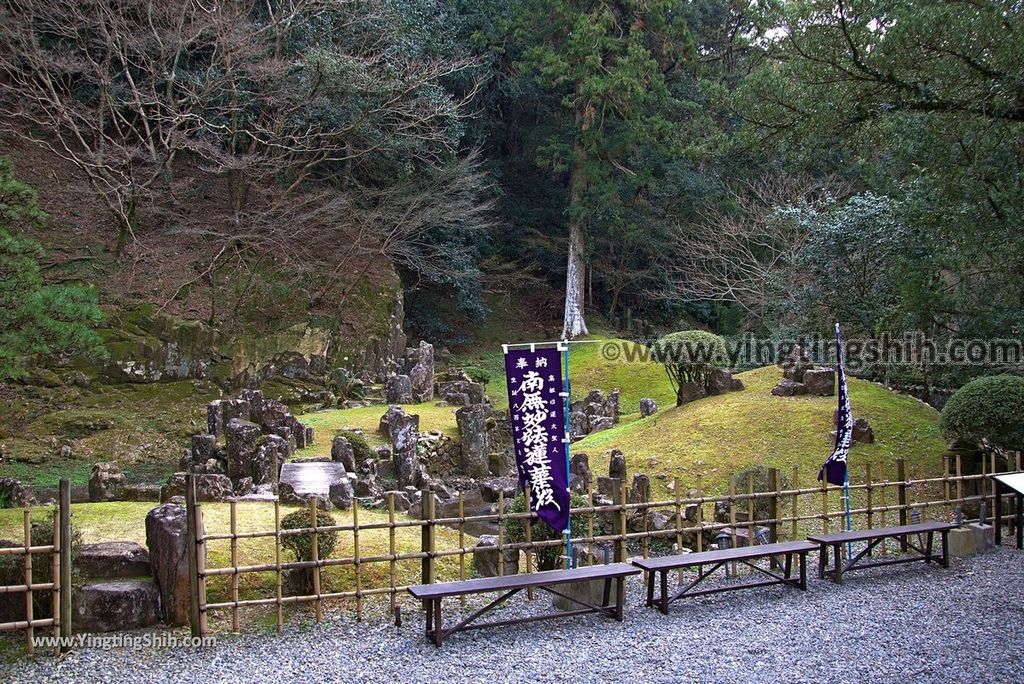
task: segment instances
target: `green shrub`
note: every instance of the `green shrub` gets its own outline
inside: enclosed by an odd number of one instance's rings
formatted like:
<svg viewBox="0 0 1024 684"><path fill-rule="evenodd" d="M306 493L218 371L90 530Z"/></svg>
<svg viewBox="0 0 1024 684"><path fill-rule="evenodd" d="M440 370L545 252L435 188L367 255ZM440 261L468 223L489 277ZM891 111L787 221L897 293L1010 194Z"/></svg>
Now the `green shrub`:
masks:
<svg viewBox="0 0 1024 684"><path fill-rule="evenodd" d="M553 545L534 550L537 570L551 570L560 567L560 558L564 552L564 547ZM508 519L504 524L506 537L510 543L524 543L526 539L526 519ZM551 529L546 523L534 521L531 525L531 542L537 542L563 538L562 534ZM588 530L588 523L593 513L577 513L570 516L570 527L573 537L585 537ZM527 507L525 497L520 492L506 510L510 513L526 513ZM590 507L587 497L572 492L570 496L570 509Z"/></svg>
<svg viewBox="0 0 1024 684"><path fill-rule="evenodd" d="M281 542L283 547L291 551L295 556L297 561L308 561L312 559L312 532L284 535ZM312 518L310 509L304 508L284 517L281 521L281 529L300 529L312 527ZM328 558L336 544L338 536L337 531L317 532L318 540L318 558ZM317 522L320 527L333 526L337 524L333 516L325 511L317 509Z"/></svg>
<svg viewBox="0 0 1024 684"><path fill-rule="evenodd" d="M0 585L15 585L24 583L24 560L22 554L0 555ZM32 522L30 535L32 546L44 546L53 544L53 518L56 508L50 508L43 517ZM50 554L32 554L33 566L32 573L33 583L40 584L52 582L52 567ZM80 531L72 525L71 533L72 588L81 585L81 575L79 569L79 560L82 544L82 536ZM52 597L49 591L33 592L33 615L41 619L52 617ZM23 594L18 594L18 601L23 604Z"/></svg>
<svg viewBox="0 0 1024 684"><path fill-rule="evenodd" d="M347 400L360 400L364 398L365 394L365 388L363 382L357 378L347 369L339 367L334 369L331 373L328 383L328 387L334 392L339 402Z"/></svg>
<svg viewBox="0 0 1024 684"><path fill-rule="evenodd" d="M728 367L729 363L728 351L724 339L715 334L699 330L686 330L668 334L656 341L651 348L651 356L652 360L663 364L677 394L677 406L683 403L682 386L687 383L694 383L709 389L710 372L718 368Z"/></svg>
<svg viewBox="0 0 1024 684"><path fill-rule="evenodd" d="M363 434L354 432L343 432L342 435L347 439L353 450L355 462L359 467L369 460L375 459L376 455Z"/></svg>
<svg viewBox="0 0 1024 684"><path fill-rule="evenodd" d="M492 380L492 374L485 369L474 366L463 367L463 372L473 381L486 386Z"/></svg>
<svg viewBox="0 0 1024 684"><path fill-rule="evenodd" d="M996 446L1012 450L1024 450L1024 377L1005 375L981 377L967 383L953 394L946 403L941 414L940 428L947 439L961 439L977 443L985 439Z"/></svg>

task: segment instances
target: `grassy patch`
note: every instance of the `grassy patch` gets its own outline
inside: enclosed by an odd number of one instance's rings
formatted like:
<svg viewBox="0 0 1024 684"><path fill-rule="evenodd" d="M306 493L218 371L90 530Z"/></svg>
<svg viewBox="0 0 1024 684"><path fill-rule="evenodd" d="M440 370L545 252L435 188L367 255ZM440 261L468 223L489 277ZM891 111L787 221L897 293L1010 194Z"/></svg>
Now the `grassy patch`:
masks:
<svg viewBox="0 0 1024 684"><path fill-rule="evenodd" d="M665 494L670 479L678 476L686 489L692 487L698 474L703 476L707 490L724 493L729 475L751 465L775 466L788 473L797 465L802 486L810 485L832 447L833 414L836 407L836 397L773 397L769 391L780 378L779 368L767 367L739 374L747 389L697 401L675 409L672 402L653 416L625 423L575 443L572 451L589 453L594 472L606 472L609 449L622 449L632 472L645 472L651 476L657 493ZM850 379L850 393L854 416L868 418L876 436L875 444L855 446L850 457L851 472L861 476L864 463L873 463L876 478L893 474L896 457L906 458L914 475L938 475L941 471L941 456L947 447L938 430L938 413L927 405L869 382Z"/></svg>

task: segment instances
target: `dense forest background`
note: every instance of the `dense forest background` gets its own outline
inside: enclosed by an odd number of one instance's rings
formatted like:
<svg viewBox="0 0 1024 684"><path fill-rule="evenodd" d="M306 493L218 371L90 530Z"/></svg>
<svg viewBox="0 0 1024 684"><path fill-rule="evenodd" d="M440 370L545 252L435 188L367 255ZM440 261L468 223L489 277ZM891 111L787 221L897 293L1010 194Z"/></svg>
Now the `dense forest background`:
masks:
<svg viewBox="0 0 1024 684"><path fill-rule="evenodd" d="M499 310L571 335L583 334L592 321L637 335L700 326L725 334L828 333L834 319L852 336L921 331L936 339L1021 337L1024 320L1024 39L1020 4L993 0L788 1L382 0L200 3L189 0L4 0L0 5L0 111L4 138L0 238L7 289L1 294L6 327L42 327L48 334L0 339L7 374L17 374L19 355L87 347L95 309L145 304L228 331L341 316L364 289L385 288L384 267L397 270L410 334L452 345L469 345ZM45 218L24 178L49 202Z"/></svg>

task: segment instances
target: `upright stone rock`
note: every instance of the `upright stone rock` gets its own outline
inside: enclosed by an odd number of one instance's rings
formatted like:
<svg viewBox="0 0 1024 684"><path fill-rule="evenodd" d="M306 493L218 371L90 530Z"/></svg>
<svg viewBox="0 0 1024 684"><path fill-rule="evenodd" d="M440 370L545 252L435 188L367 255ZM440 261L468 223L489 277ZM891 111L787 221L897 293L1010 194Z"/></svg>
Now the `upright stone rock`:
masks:
<svg viewBox="0 0 1024 684"><path fill-rule="evenodd" d="M609 464L609 477L615 479L619 479L624 487L627 476L627 470L625 457L620 450L612 449Z"/></svg>
<svg viewBox="0 0 1024 684"><path fill-rule="evenodd" d="M590 489L593 478L589 463L589 458L587 454L581 452L571 455L569 476L570 478L570 488L575 492L585 493Z"/></svg>
<svg viewBox="0 0 1024 684"><path fill-rule="evenodd" d="M207 403L207 432L215 437L219 437L223 433L224 421L223 403L222 400L215 400Z"/></svg>
<svg viewBox="0 0 1024 684"><path fill-rule="evenodd" d="M481 535L474 549L473 558L473 569L478 576L485 577L494 577L499 575L498 569L499 555L497 548L498 538L493 535ZM511 575L518 574L519 566L519 549L505 549L502 554L503 558L501 559L504 564L502 575Z"/></svg>
<svg viewBox="0 0 1024 684"><path fill-rule="evenodd" d="M165 622L172 625L182 625L188 623L190 595L187 547L187 516L185 507L172 504L165 504L150 511L146 518L146 540L155 583L159 591L162 616Z"/></svg>
<svg viewBox="0 0 1024 684"><path fill-rule="evenodd" d="M421 402L432 401L434 394L434 346L422 340L418 348L408 355L408 359L413 362L407 373L409 377L412 397L415 402Z"/></svg>
<svg viewBox="0 0 1024 684"><path fill-rule="evenodd" d="M396 375L389 377L385 385L385 400L390 404L409 404L413 402L411 381L409 375Z"/></svg>
<svg viewBox="0 0 1024 684"><path fill-rule="evenodd" d="M238 419L246 421L250 421L251 413L251 407L248 401L236 398L237 399L222 400L223 418L225 429L233 419Z"/></svg>
<svg viewBox="0 0 1024 684"><path fill-rule="evenodd" d="M658 406L655 400L651 398L642 398L639 403L640 413L641 417L648 417L655 414L658 410Z"/></svg>
<svg viewBox="0 0 1024 684"><path fill-rule="evenodd" d="M342 463L348 473L352 473L356 472L356 467L354 451L348 439L343 435L336 435L332 443L331 455L332 461Z"/></svg>
<svg viewBox="0 0 1024 684"><path fill-rule="evenodd" d="M18 508L36 506L36 498L31 488L15 478L8 477L4 477L0 479L0 492L7 501L9 506Z"/></svg>
<svg viewBox="0 0 1024 684"><path fill-rule="evenodd" d="M407 486L418 486L422 483L423 473L419 461L417 450L419 415L406 415L403 410L399 415L395 415L391 427L391 439L396 479L400 488Z"/></svg>
<svg viewBox="0 0 1024 684"><path fill-rule="evenodd" d="M233 479L248 476L253 476L253 463L257 449L257 444L262 434L260 427L251 421L233 417L226 425L226 457L229 477Z"/></svg>
<svg viewBox="0 0 1024 684"><path fill-rule="evenodd" d="M196 434L192 436L190 454L191 464L205 464L208 460L217 456L217 439L215 435L211 434Z"/></svg>
<svg viewBox="0 0 1024 684"><path fill-rule="evenodd" d="M352 507L353 497L353 487L350 479L346 477L331 483L329 487L328 497L334 507L343 510L347 510Z"/></svg>
<svg viewBox="0 0 1024 684"><path fill-rule="evenodd" d="M811 359L806 353L803 347L798 345L782 360L783 372L783 378L798 383L803 383L804 372L815 367Z"/></svg>
<svg viewBox="0 0 1024 684"><path fill-rule="evenodd" d="M391 405L382 416L379 422L378 430L381 435L386 438L389 442L393 442L393 435L396 425L407 418L403 408L397 405ZM417 429L418 427L418 416L417 419Z"/></svg>
<svg viewBox="0 0 1024 684"><path fill-rule="evenodd" d="M732 373L728 369L716 368L709 373L708 378L708 386L709 394L713 396L727 393L731 391L732 387Z"/></svg>
<svg viewBox="0 0 1024 684"><path fill-rule="evenodd" d="M88 487L89 491L89 501L98 502L118 500L122 495L125 482L125 477L119 466L115 463L109 462L99 462L92 466Z"/></svg>
<svg viewBox="0 0 1024 684"><path fill-rule="evenodd" d="M639 473L634 475L628 496L631 503L638 503L650 501L651 487L650 478L645 474Z"/></svg>
<svg viewBox="0 0 1024 684"><path fill-rule="evenodd" d="M832 396L835 394L836 382L836 374L834 370L830 368L818 368L814 369L806 369L803 374L803 379L802 381L806 388L808 394L819 396Z"/></svg>
<svg viewBox="0 0 1024 684"><path fill-rule="evenodd" d="M463 474L475 478L483 478L489 476L489 466L488 459L491 449L491 441L490 434L492 410L490 406L485 404L474 404L456 410L456 419L462 444L460 466Z"/></svg>

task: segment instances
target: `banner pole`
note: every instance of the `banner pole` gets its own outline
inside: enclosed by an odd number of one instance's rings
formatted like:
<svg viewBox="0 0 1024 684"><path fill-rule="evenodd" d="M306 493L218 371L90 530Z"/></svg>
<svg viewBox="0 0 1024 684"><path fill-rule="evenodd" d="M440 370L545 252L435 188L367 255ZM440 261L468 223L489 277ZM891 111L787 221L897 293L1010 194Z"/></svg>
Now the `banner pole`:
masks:
<svg viewBox="0 0 1024 684"><path fill-rule="evenodd" d="M565 536L566 558L566 568L570 570L573 566L571 530L571 494L570 455L570 413L569 348L568 341L563 339L561 342L563 363L563 381L564 425L566 486L570 501L570 515L564 532Z"/></svg>

